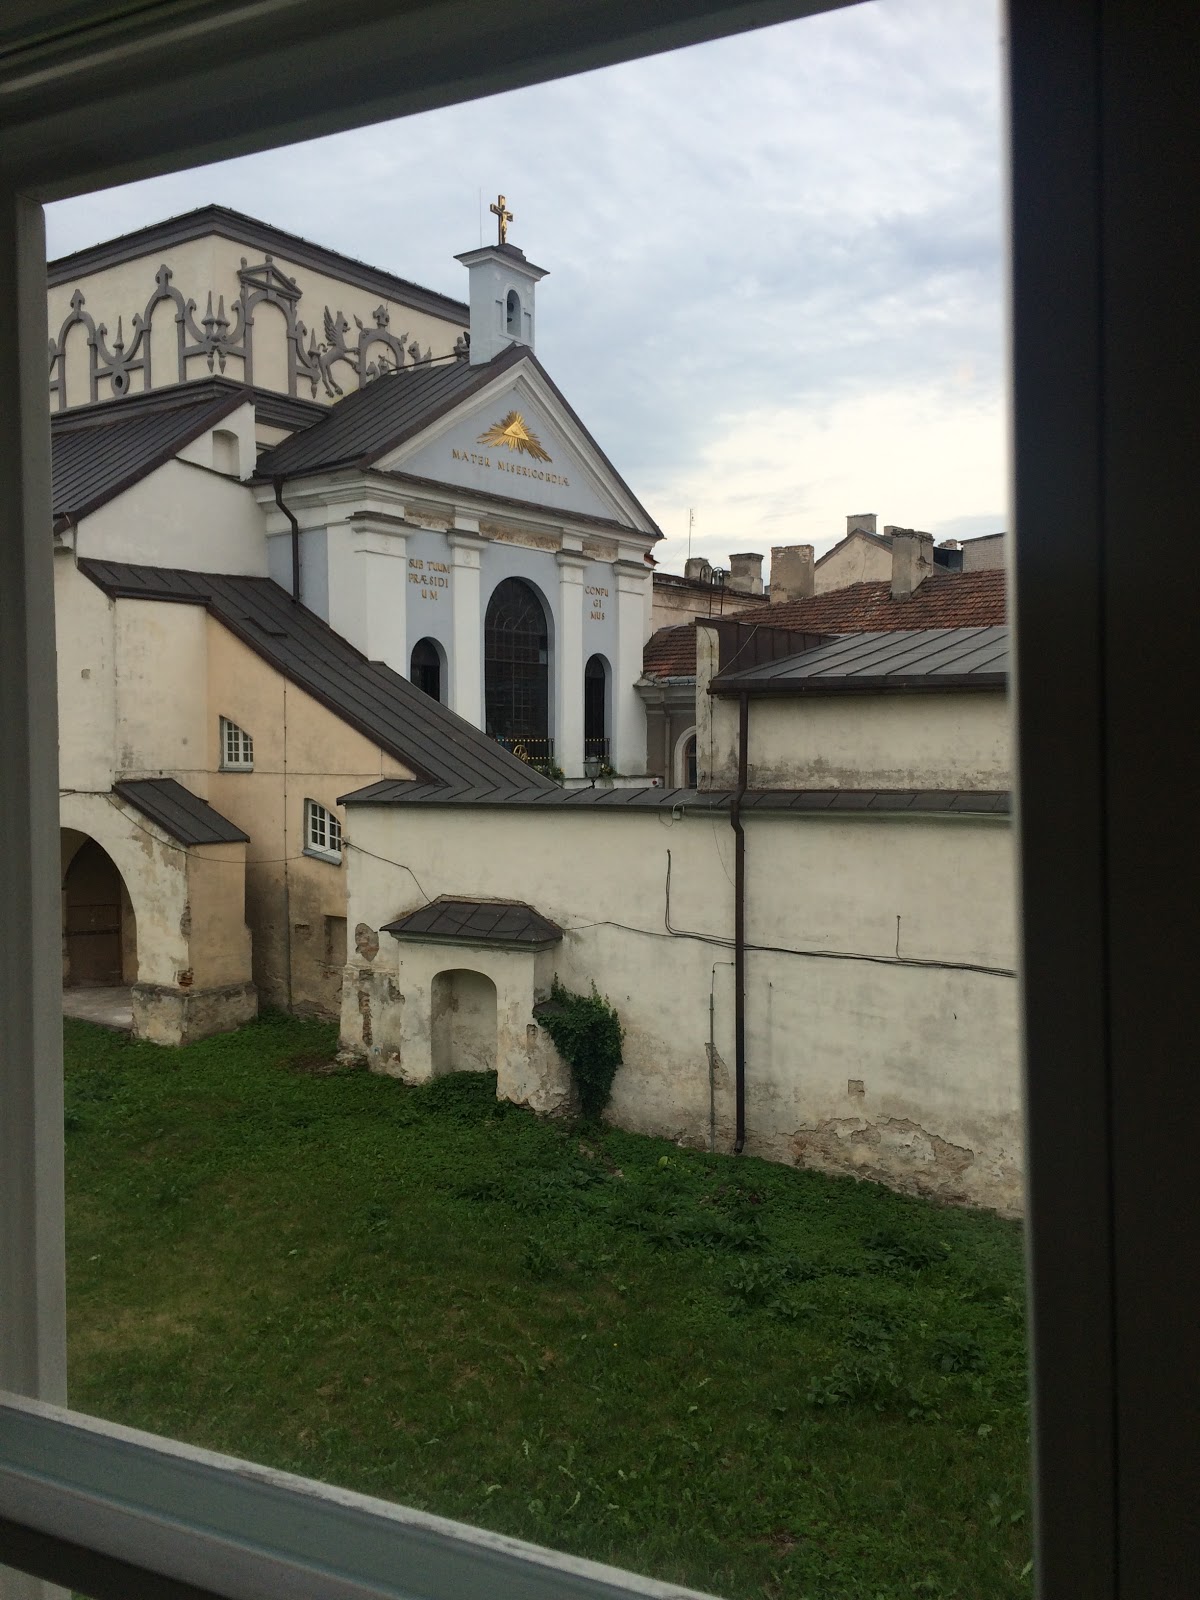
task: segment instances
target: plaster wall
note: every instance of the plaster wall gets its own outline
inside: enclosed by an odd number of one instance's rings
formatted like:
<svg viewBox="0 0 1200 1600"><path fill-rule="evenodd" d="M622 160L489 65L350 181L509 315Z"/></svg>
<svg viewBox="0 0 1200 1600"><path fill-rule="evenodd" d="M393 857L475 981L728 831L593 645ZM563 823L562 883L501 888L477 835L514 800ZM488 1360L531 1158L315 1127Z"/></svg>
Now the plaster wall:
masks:
<svg viewBox="0 0 1200 1600"><path fill-rule="evenodd" d="M814 566L814 592L819 594L841 589L858 582L890 580L892 568L891 552L868 539L851 537L841 548L836 548Z"/></svg>
<svg viewBox="0 0 1200 1600"><path fill-rule="evenodd" d="M75 549L80 557L230 574L268 575L264 520L252 493L232 477L174 458L81 521L77 527Z"/></svg>
<svg viewBox="0 0 1200 1600"><path fill-rule="evenodd" d="M746 611L758 602L764 607L769 603L765 595L739 594L724 585L706 585L702 588L678 589L655 583L652 588L651 631L685 622L694 617L719 617L727 613Z"/></svg>
<svg viewBox="0 0 1200 1600"><path fill-rule="evenodd" d="M806 954L750 951L747 970L748 1147L753 1154L880 1178L902 1189L1014 1211L1020 1207L1021 1121L1017 1052L1012 838L1006 820L755 815L747 819L747 937L751 944ZM548 965L569 987L586 991L592 981L616 1005L626 1031L625 1062L616 1080L611 1115L622 1126L728 1150L733 1118L733 837L726 818L681 814L486 810L446 807L351 808L351 832L368 855L351 855L349 921L375 930L417 903L405 864L415 866L424 892L529 900L566 930ZM415 949L380 935L378 955L347 967L342 1042L378 1067L403 1060L403 1031L419 1029L429 1004L412 970ZM387 1006L368 1001L370 1039L363 1034L362 986L392 995ZM944 969L939 962L1001 969L998 973ZM716 1010L713 1049L709 1039L709 994ZM502 1013L505 975L497 975Z"/></svg>
<svg viewBox="0 0 1200 1600"><path fill-rule="evenodd" d="M254 472L257 455L257 445L254 406L249 403L237 407L212 428L205 431L178 452L176 459L219 473L238 482L247 478Z"/></svg>
<svg viewBox="0 0 1200 1600"><path fill-rule="evenodd" d="M342 865L305 854L304 801L311 797L346 822L336 796L384 777L412 777L411 771L280 674L200 608L176 607L172 610L193 612L202 619L206 634L207 712L204 743L207 797L212 805L249 835L246 874L246 918L254 933L254 980L265 1003L329 1016L338 1012L346 930L345 850ZM237 722L254 740L254 771L220 771L219 717ZM121 607L140 608L144 602L122 602Z"/></svg>
<svg viewBox="0 0 1200 1600"><path fill-rule="evenodd" d="M205 613L201 607L160 601L119 601L115 603L113 656L116 704L115 777L126 778L173 774L206 799L207 709L205 691Z"/></svg>
<svg viewBox="0 0 1200 1600"><path fill-rule="evenodd" d="M751 788L884 789L1008 789L1012 784L1011 711L1003 690L950 692L756 697L750 702L748 773ZM737 785L738 702L735 698L700 694L697 702L708 701L706 737L698 741L701 787L724 788Z"/></svg>
<svg viewBox="0 0 1200 1600"><path fill-rule="evenodd" d="M79 571L69 548L55 550L54 567L59 729L59 782L63 789L106 792L112 787L117 746L117 707L115 661L115 608L102 591Z"/></svg>

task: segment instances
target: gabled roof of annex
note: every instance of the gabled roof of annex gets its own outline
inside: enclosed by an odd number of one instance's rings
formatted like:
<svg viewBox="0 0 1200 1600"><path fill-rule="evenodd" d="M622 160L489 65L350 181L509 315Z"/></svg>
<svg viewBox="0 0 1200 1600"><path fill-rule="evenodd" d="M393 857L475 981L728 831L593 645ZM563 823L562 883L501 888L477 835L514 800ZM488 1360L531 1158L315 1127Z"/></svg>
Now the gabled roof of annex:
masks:
<svg viewBox="0 0 1200 1600"><path fill-rule="evenodd" d="M381 662L371 661L271 579L125 564L82 558L78 569L112 599L155 600L201 605L228 630L293 683L441 792L479 796L532 796L558 787L482 732Z"/></svg>
<svg viewBox="0 0 1200 1600"><path fill-rule="evenodd" d="M142 394L75 407L53 415L51 422L53 509L54 519L73 522L88 515L176 456L178 452L241 405L255 401L254 388L225 378L213 378L155 389Z"/></svg>

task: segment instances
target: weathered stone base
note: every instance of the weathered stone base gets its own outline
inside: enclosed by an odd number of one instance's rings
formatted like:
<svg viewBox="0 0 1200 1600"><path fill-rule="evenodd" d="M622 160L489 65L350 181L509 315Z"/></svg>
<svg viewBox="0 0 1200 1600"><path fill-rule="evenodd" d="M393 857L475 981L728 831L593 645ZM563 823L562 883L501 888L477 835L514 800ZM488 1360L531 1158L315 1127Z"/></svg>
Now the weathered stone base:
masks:
<svg viewBox="0 0 1200 1600"><path fill-rule="evenodd" d="M248 983L205 990L184 989L137 983L132 988L133 1033L136 1038L163 1045L184 1045L215 1034L235 1030L258 1015L258 995L254 984Z"/></svg>

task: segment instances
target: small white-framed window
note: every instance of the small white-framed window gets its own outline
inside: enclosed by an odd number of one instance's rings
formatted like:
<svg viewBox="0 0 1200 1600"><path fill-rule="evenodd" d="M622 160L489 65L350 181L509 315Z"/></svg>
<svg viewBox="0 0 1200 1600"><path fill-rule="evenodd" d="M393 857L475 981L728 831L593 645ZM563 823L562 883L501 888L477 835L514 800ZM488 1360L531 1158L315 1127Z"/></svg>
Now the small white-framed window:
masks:
<svg viewBox="0 0 1200 1600"><path fill-rule="evenodd" d="M220 723L221 770L253 771L253 742L251 736L231 719L221 716Z"/></svg>
<svg viewBox="0 0 1200 1600"><path fill-rule="evenodd" d="M335 863L340 863L342 855L342 830L340 821L329 809L309 797L305 802L305 853Z"/></svg>

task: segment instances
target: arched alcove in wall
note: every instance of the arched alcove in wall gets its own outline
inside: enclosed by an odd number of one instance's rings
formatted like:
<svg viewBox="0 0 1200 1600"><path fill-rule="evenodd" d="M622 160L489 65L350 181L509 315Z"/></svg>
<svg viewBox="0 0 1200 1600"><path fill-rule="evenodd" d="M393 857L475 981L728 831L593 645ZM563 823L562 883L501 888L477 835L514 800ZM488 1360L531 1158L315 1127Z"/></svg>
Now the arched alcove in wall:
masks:
<svg viewBox="0 0 1200 1600"><path fill-rule="evenodd" d="M62 867L63 986L119 986L136 983L138 972L136 921L128 890L113 858L92 838L69 828L60 830Z"/></svg>
<svg viewBox="0 0 1200 1600"><path fill-rule="evenodd" d="M495 983L484 974L468 969L451 969L438 973L432 980L430 1021L432 1068L434 1077L457 1071L495 1071L497 1062L497 992Z"/></svg>
<svg viewBox="0 0 1200 1600"><path fill-rule="evenodd" d="M532 760L551 759L553 754L549 723L549 624L547 611L534 587L519 577L503 579L492 593L485 614L484 645L485 730L511 749L521 745Z"/></svg>
<svg viewBox="0 0 1200 1600"><path fill-rule="evenodd" d="M437 640L427 637L421 639L414 645L410 659L410 679L414 685L437 701L443 700L446 677L444 669L444 653Z"/></svg>
<svg viewBox="0 0 1200 1600"><path fill-rule="evenodd" d="M606 762L610 759L611 717L611 669L606 657L594 653L587 662L584 674L584 759Z"/></svg>
<svg viewBox="0 0 1200 1600"><path fill-rule="evenodd" d="M693 726L682 734L676 742L673 759L671 781L676 787L697 788L698 762L697 729Z"/></svg>

